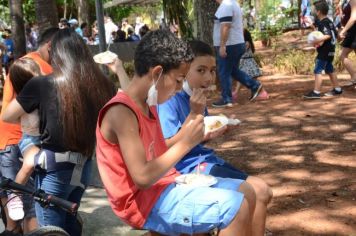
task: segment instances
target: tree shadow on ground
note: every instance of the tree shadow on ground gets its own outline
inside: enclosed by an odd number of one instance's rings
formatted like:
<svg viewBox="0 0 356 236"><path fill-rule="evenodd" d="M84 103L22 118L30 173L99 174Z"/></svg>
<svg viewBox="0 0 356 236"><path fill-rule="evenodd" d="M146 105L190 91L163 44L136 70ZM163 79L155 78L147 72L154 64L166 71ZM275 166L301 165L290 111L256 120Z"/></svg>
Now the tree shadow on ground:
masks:
<svg viewBox="0 0 356 236"><path fill-rule="evenodd" d="M302 95L309 89L313 87L313 81L299 78L283 80L264 78L263 81L271 96L271 100L252 103L248 102L249 93L245 90L241 93L239 104L230 109L209 109L211 114L234 114L243 121L240 126L225 136L209 144L216 149L218 154L234 165L252 175L256 175L267 181L273 187L274 199L269 207L268 214L267 227L276 235L347 235L356 234L356 141L356 91L352 88L346 88L343 95L336 98L307 101L302 99Z"/></svg>

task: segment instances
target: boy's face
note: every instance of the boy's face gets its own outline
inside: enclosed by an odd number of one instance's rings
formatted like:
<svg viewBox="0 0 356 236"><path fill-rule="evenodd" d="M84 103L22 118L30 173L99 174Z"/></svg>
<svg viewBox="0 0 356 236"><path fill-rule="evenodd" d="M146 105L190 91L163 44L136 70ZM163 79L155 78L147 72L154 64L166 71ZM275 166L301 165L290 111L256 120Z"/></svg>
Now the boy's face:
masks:
<svg viewBox="0 0 356 236"><path fill-rule="evenodd" d="M212 84L216 77L216 61L214 57L209 55L205 56L199 56L194 58L193 62L192 62L188 73L186 78L191 89L195 89L200 88L206 89L207 88Z"/></svg>
<svg viewBox="0 0 356 236"><path fill-rule="evenodd" d="M181 90L183 81L189 69L189 63L181 63L181 64L177 69L173 69L171 70L167 73L163 74L159 81L158 82L156 87L158 91L158 103L161 104L163 103L171 97L175 95L175 93Z"/></svg>

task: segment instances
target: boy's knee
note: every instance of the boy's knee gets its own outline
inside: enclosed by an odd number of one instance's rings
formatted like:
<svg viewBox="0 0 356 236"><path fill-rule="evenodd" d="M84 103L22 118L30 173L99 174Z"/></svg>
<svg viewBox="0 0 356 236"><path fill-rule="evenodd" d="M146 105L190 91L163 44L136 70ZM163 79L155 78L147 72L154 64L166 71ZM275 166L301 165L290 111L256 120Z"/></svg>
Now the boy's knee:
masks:
<svg viewBox="0 0 356 236"><path fill-rule="evenodd" d="M245 183L241 184L239 189L237 190L243 193L245 198L246 198L250 204L255 202L256 200L256 192L253 186L247 182L243 182Z"/></svg>
<svg viewBox="0 0 356 236"><path fill-rule="evenodd" d="M257 177L252 176L248 178L248 182L252 185L256 193L256 198L257 200L266 204L268 204L271 200L273 196L273 192L271 187L263 180Z"/></svg>

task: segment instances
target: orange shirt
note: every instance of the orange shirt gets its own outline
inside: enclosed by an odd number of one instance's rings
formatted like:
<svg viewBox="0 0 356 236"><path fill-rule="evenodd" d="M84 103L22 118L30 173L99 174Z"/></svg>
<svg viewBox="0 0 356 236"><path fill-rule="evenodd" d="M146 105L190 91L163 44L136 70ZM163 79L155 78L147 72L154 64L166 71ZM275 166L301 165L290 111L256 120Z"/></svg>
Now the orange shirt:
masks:
<svg viewBox="0 0 356 236"><path fill-rule="evenodd" d="M142 228L144 225L151 211L161 194L169 184L175 182L175 177L180 174L173 168L150 187L146 189L138 189L131 177L123 158L120 145L108 142L102 135L100 131L100 127L103 117L110 106L120 103L124 104L132 110L136 115L138 121L140 136L145 149L146 153L150 153L150 146L153 142L155 158L162 155L167 149L155 106L149 109L156 118L152 119L143 114L138 107L128 95L123 92L118 92L116 96L109 101L100 112L96 131L97 145L96 150L99 172L108 196L109 201L114 212L118 217L128 224L136 228ZM150 157L146 157L148 161Z"/></svg>
<svg viewBox="0 0 356 236"><path fill-rule="evenodd" d="M6 146L18 144L18 143L21 138L22 134L20 124L11 124L3 122L0 118L0 150L4 150ZM13 87L10 80L7 75L4 86L3 92L3 96L1 113L3 113L8 104L16 97ZM31 58L38 64L43 74L46 75L52 73L52 68L50 64L43 60L38 52L30 52L23 57Z"/></svg>

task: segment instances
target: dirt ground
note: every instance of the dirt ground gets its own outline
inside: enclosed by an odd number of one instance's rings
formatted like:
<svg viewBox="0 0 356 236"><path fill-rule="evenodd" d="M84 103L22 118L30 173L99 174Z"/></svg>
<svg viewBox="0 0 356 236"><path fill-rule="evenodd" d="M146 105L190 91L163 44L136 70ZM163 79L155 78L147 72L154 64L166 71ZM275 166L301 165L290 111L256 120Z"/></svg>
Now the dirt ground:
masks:
<svg viewBox="0 0 356 236"><path fill-rule="evenodd" d="M265 180L273 189L274 197L268 209L267 228L275 235L356 235L356 88L343 86L344 93L339 97L316 100L303 100L302 95L312 89L314 81L312 75L283 75L274 73L274 75L264 76L260 78L271 98L267 101L248 102L249 94L248 90L243 90L238 99L238 103L231 108L218 109L214 108L209 109L210 113L217 114L235 115L243 122L240 126L226 135L209 144L217 150L218 154L237 167ZM346 73L338 75L342 84L346 84L350 78ZM261 48L257 45L258 53L268 55L270 50ZM330 83L325 79L323 91L327 91L331 89ZM267 75L270 68L266 67Z"/></svg>

